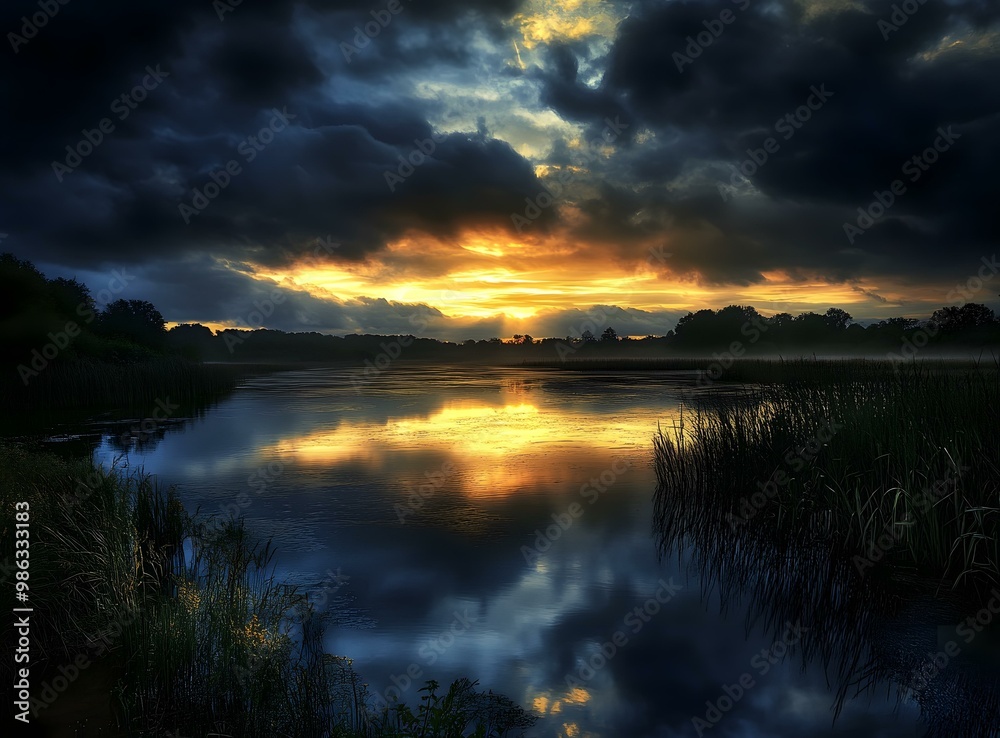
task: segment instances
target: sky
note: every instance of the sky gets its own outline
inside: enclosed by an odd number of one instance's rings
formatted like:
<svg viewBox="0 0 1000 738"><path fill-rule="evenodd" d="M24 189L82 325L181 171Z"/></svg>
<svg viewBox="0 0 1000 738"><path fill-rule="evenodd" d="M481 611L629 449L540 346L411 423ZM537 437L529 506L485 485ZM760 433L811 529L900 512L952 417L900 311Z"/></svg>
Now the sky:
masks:
<svg viewBox="0 0 1000 738"><path fill-rule="evenodd" d="M711 2L586 0L335 0L222 0L17 2L0 8L4 44L0 86L8 110L0 150L0 249L32 261L49 276L76 277L104 296L149 299L169 322L345 333L412 333L452 340L530 333L536 337L569 335L599 305L620 335L664 334L686 311L750 303L766 314L842 307L859 320L928 315L940 306L982 301L1000 310L995 208L1000 141L1000 4L986 0L800 0Z"/></svg>

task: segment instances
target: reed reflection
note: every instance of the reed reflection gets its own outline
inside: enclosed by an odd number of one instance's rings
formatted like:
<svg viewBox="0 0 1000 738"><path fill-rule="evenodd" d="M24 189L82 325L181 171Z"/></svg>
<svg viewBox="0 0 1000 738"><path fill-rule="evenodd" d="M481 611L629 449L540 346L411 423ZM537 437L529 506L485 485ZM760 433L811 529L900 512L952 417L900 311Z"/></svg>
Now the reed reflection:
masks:
<svg viewBox="0 0 1000 738"><path fill-rule="evenodd" d="M881 692L918 703L930 736L993 736L1000 727L1000 675L997 671L996 617L1000 616L1000 591L985 586L956 588L907 561L907 551L882 565L866 560L872 551L858 547L857 525L823 497L840 491L835 469L849 454L850 441L839 442L816 431L811 439L801 430L830 428L830 418L856 417L833 394L794 404L776 392L755 392L743 398L714 399L661 431L655 440L657 485L654 497L654 528L662 557L689 550L706 598L717 593L725 611L746 607L746 632L758 629L777 635L787 622L800 622L808 628L794 652L803 663L821 662L835 690L832 707L834 722L848 700ZM878 540L904 550L913 519L898 493L894 516ZM853 425L844 434L859 432ZM879 404L868 395L864 402Z"/></svg>

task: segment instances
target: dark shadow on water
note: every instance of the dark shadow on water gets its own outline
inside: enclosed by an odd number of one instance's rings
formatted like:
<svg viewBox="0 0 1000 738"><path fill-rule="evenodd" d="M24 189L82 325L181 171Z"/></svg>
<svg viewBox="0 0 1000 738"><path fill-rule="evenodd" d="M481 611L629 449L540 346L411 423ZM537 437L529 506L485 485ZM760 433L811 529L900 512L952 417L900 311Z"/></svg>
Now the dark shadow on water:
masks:
<svg viewBox="0 0 1000 738"><path fill-rule="evenodd" d="M35 413L13 413L5 416L4 423L0 427L0 438L34 442L48 451L67 458L88 458L106 441L117 455L137 454L141 456L152 452L168 433L181 431L214 409L229 396L232 392L219 392L173 403L169 398L152 403L138 403L109 410L97 408L85 408L57 410Z"/></svg>

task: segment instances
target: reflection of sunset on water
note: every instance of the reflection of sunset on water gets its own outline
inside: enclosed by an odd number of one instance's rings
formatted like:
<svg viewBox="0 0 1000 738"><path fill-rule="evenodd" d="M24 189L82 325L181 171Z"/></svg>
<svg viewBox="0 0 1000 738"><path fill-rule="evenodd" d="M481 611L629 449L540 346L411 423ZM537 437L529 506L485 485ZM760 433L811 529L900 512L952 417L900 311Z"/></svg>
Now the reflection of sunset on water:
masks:
<svg viewBox="0 0 1000 738"><path fill-rule="evenodd" d="M534 712L544 717L560 715L564 719L562 723L558 738L591 738L594 734L588 731L581 731L579 724L566 716L561 715L565 709L579 708L584 706L591 701L592 695L586 688L574 687L563 693L548 692L540 693L527 701L531 706Z"/></svg>
<svg viewBox="0 0 1000 738"><path fill-rule="evenodd" d="M393 418L383 421L345 420L335 428L316 430L302 435L288 437L262 447L256 452L260 458L287 458L300 465L318 467L357 462L369 468L398 470L402 483L414 489L425 481L418 469L431 470L431 465L414 465L412 454L435 454L453 462L464 494L474 497L496 497L553 484L576 482L577 486L606 467L615 453L635 450L655 432L657 421L670 423L676 411L670 408L654 415L645 409L611 415L598 424L584 409L564 409L549 405L537 406L524 401L528 393L516 392L511 404L489 405L472 400L457 401L424 416ZM581 462L579 448L592 448L594 453ZM581 470L570 479L566 473L567 463Z"/></svg>

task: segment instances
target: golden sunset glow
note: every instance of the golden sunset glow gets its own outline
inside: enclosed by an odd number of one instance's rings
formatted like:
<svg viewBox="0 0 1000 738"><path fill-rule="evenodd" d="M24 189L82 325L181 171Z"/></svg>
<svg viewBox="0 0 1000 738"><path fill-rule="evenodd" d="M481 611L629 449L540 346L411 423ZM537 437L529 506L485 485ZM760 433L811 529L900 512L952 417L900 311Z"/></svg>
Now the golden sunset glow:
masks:
<svg viewBox="0 0 1000 738"><path fill-rule="evenodd" d="M522 13L514 16L513 22L523 35L522 48L531 49L541 44L549 44L555 42L579 40L597 36L609 39L614 35L616 25L619 19L613 13L609 4L600 0L559 0L553 4L542 0L529 0Z"/></svg>
<svg viewBox="0 0 1000 738"><path fill-rule="evenodd" d="M566 706L579 707L587 705L593 697L586 688L574 687L565 694L561 696L548 692L534 696L531 701L532 709L543 716L549 716L560 715ZM578 723L567 719L561 726L558 738L590 738L594 735L588 731L582 731Z"/></svg>
<svg viewBox="0 0 1000 738"><path fill-rule="evenodd" d="M714 308L733 303L754 305L765 315L781 312L825 311L827 307L870 303L874 293L888 306L924 296L933 300L933 288L829 282L819 275L790 274L777 270L763 273L764 281L739 288L721 284L709 284L681 270L671 272L672 262L652 259L654 243L611 261L599 246L575 242L567 235L527 235L517 239L502 231L469 230L449 240L416 233L395 241L383 251L360 262L319 263L315 258L284 269L257 268L256 279L303 291L316 298L347 303L376 297L406 305L424 304L453 319L479 319L503 315L510 332L532 331L531 322L547 313L572 308L587 309L594 305L611 305L648 311Z"/></svg>

